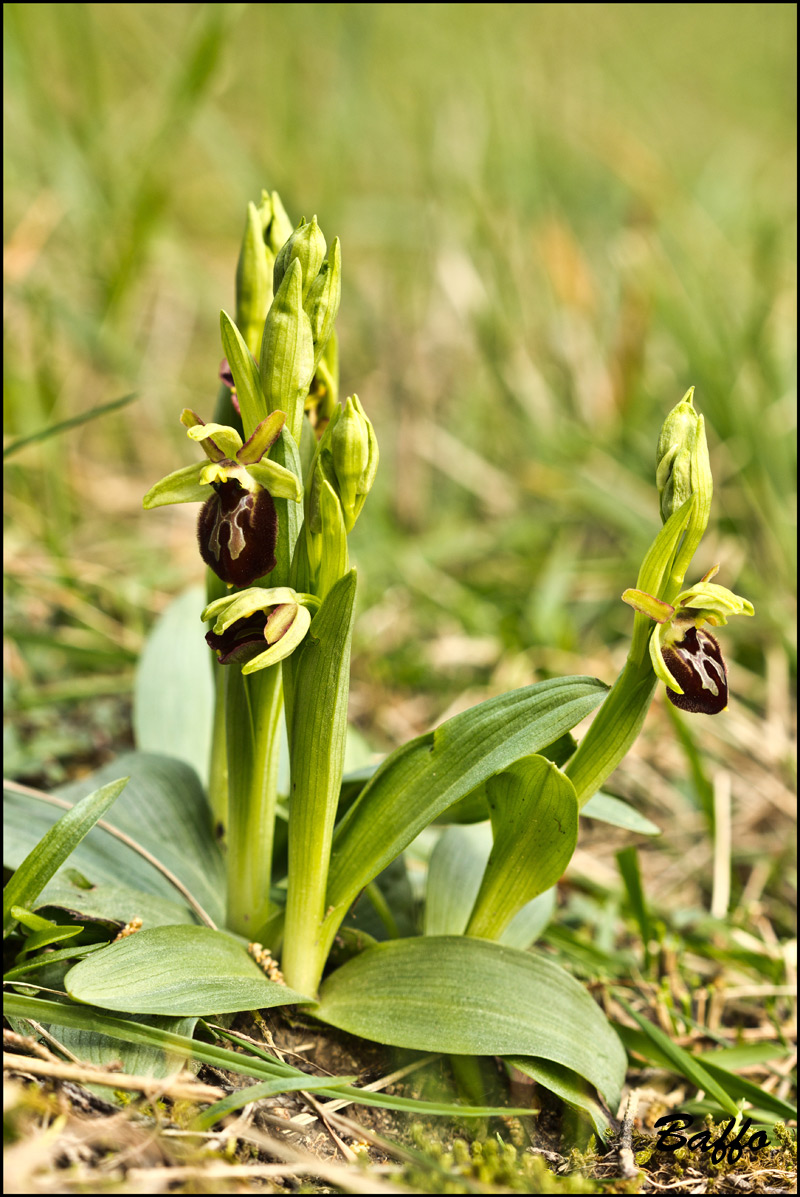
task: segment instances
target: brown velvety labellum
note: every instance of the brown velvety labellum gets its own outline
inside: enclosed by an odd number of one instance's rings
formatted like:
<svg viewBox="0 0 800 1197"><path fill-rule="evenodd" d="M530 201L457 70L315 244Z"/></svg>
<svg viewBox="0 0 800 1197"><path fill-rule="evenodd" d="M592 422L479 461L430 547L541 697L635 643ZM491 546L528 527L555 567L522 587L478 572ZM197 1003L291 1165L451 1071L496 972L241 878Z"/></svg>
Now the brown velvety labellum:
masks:
<svg viewBox="0 0 800 1197"><path fill-rule="evenodd" d="M272 498L268 491L261 489L254 494L242 488L236 480L230 479L215 486L215 491L201 509L198 524L198 539L201 556L207 565L226 583L240 588L250 586L258 579L270 573L276 564L275 549L277 538L277 515Z"/></svg>
<svg viewBox="0 0 800 1197"><path fill-rule="evenodd" d="M667 687L667 694L671 702L678 708L694 713L717 714L726 708L728 699L727 673L725 664L718 642L711 634L693 626L688 627L681 641L663 649L664 663L683 690L683 694L678 694Z"/></svg>

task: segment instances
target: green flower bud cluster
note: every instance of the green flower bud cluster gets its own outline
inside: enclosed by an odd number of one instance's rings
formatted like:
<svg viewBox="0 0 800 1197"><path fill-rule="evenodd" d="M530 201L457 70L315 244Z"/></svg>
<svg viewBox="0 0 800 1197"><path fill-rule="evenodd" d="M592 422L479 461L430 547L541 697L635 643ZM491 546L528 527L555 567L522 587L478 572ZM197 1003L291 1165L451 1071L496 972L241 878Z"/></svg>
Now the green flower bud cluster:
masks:
<svg viewBox="0 0 800 1197"><path fill-rule="evenodd" d="M295 586L322 597L349 568L346 538L352 530L375 480L379 461L378 445L374 430L357 395L346 399L344 407L336 407L320 440L306 482L305 520L296 550L293 574Z"/></svg>
<svg viewBox="0 0 800 1197"><path fill-rule="evenodd" d="M304 412L318 370L332 335L341 295L341 260L339 240L335 239L327 260L325 239L314 216L310 224L302 221L277 254L273 270L274 298L265 321L259 364L260 382L268 411L283 410L287 415L287 428L299 444ZM329 395L335 380L328 368L326 385L314 389Z"/></svg>
<svg viewBox="0 0 800 1197"><path fill-rule="evenodd" d="M258 354L266 316L273 297L273 271L276 254L292 233L292 226L277 192L262 191L261 202L257 207L252 201L248 205L245 227L236 273L236 322L251 353Z"/></svg>

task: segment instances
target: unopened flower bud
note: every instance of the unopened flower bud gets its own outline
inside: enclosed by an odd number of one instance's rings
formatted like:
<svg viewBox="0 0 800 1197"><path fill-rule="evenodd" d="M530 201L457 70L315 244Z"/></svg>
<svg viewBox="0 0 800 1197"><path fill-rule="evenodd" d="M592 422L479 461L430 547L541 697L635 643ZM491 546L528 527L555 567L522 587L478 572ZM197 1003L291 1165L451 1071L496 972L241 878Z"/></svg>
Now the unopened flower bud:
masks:
<svg viewBox="0 0 800 1197"><path fill-rule="evenodd" d="M289 264L276 293L265 322L259 369L261 386L269 413L279 409L286 413L286 426L299 445L305 402L314 373L314 349L310 321L302 305L302 269L298 261L294 260Z"/></svg>
<svg viewBox="0 0 800 1197"><path fill-rule="evenodd" d="M314 215L310 223L301 222L276 255L273 271L273 288L276 294L292 261L297 260L300 264L302 271L302 296L305 301L322 265L327 248L324 236Z"/></svg>
<svg viewBox="0 0 800 1197"><path fill-rule="evenodd" d="M287 214L277 191L270 192L262 191L262 200L259 211L262 221L265 242L274 257L283 246L291 235L294 227Z"/></svg>
<svg viewBox="0 0 800 1197"><path fill-rule="evenodd" d="M342 506L345 524L348 533L352 530L376 476L379 457L377 440L373 427L356 395L348 398L336 417L332 419L321 445L322 453L326 448L324 441L328 441L333 471Z"/></svg>
<svg viewBox="0 0 800 1197"><path fill-rule="evenodd" d="M663 523L694 493L707 490L710 503L711 475L703 418L693 407L694 388L690 388L684 397L669 413L662 427L658 442L656 464L656 480Z"/></svg>
<svg viewBox="0 0 800 1197"><path fill-rule="evenodd" d="M262 216L252 201L248 206L245 230L236 271L236 323L251 353L255 355L258 351L266 317L272 298L272 273L274 258L272 252L265 244Z"/></svg>
<svg viewBox="0 0 800 1197"><path fill-rule="evenodd" d="M314 343L314 361L315 371L319 364L331 336L339 307L341 294L341 257L339 240L337 237L332 244L329 259L323 263L304 300L304 308L309 317Z"/></svg>

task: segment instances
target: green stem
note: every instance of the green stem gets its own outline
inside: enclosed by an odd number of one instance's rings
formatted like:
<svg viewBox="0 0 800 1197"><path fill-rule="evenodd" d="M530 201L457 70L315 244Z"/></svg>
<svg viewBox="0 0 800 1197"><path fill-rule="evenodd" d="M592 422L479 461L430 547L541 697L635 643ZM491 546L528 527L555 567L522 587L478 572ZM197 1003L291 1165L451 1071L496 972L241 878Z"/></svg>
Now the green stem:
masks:
<svg viewBox="0 0 800 1197"><path fill-rule="evenodd" d="M631 654L574 755L563 771L575 785L579 807L583 807L614 771L638 736L657 686L657 681L647 652L635 655L632 647Z"/></svg>
<svg viewBox="0 0 800 1197"><path fill-rule="evenodd" d="M215 834L226 829L228 811L228 779L226 725L226 700L225 695L227 680L231 670L217 667L215 654L214 661L215 702L211 751L210 756L208 790Z"/></svg>
<svg viewBox="0 0 800 1197"><path fill-rule="evenodd" d="M245 677L236 666L229 666L230 675L226 685L227 746L229 785L227 840L227 926L234 932L250 937L265 922L270 912L271 865L277 786L279 743L278 733L283 701L280 664Z"/></svg>

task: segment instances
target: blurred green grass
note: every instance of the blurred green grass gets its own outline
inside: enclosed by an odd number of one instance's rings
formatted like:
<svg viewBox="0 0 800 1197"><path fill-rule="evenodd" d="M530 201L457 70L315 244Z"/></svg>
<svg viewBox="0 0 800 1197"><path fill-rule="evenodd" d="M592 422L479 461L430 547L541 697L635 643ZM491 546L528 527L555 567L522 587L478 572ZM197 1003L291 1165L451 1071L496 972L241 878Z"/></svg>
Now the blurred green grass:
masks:
<svg viewBox="0 0 800 1197"><path fill-rule="evenodd" d="M136 390L133 406L10 458L6 493L13 684L30 699L53 671L129 672L131 654L165 596L200 576L190 514L142 517L138 495L153 479L191 458L177 416L184 404L207 413L217 389L219 307L232 307L233 274L246 201L276 187L294 219L316 212L327 235L343 239L344 293L339 325L344 393L357 391L376 425L382 448L382 475L352 542L363 579L357 672L385 695L435 695L407 715L408 728L424 723L471 684L520 684L526 669L588 671L628 634L629 613L619 600L658 524L653 475L655 441L663 416L692 383L708 425L716 487L713 525L698 557L697 574L721 560L720 581L753 599L758 617L725 630L726 650L741 663L742 696L758 711L767 703L769 686L794 672L795 7L788 5L496 5L10 4L5 6L6 289L5 432L9 441ZM34 653L25 638L31 596L42 608ZM373 728L380 743L404 736L405 722ZM78 630L83 656L65 649Z"/></svg>

